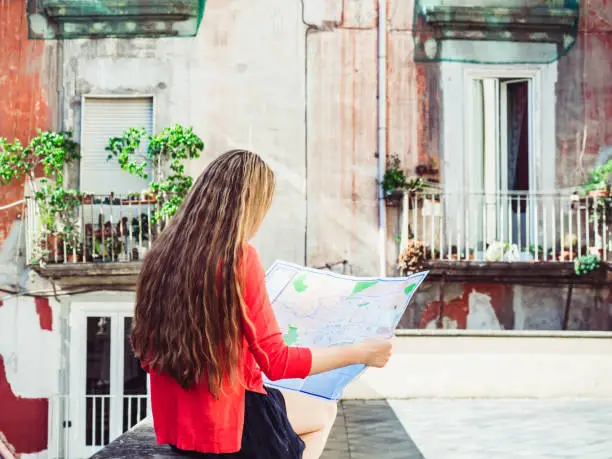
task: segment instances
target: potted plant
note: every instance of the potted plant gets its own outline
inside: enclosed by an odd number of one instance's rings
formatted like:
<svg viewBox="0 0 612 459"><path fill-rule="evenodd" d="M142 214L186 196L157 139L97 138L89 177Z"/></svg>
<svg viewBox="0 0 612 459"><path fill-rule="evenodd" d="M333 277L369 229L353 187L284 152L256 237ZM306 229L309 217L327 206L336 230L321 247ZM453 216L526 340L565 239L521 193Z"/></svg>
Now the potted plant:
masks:
<svg viewBox="0 0 612 459"><path fill-rule="evenodd" d="M589 196L595 198L607 198L610 194L610 188L609 177L612 172L612 159L609 160L593 169L589 178L586 184L582 186L582 190Z"/></svg>
<svg viewBox="0 0 612 459"><path fill-rule="evenodd" d="M381 184L385 198L391 200L399 200L403 195L404 190L407 184L405 173L401 168L401 163L399 157L396 155L391 155L388 161L387 168L383 177L382 185Z"/></svg>
<svg viewBox="0 0 612 459"><path fill-rule="evenodd" d="M597 270L601 264L601 260L599 256L595 254L589 254L581 256L575 259L574 264L574 270L577 276L583 276L588 274L593 271Z"/></svg>
<svg viewBox="0 0 612 459"><path fill-rule="evenodd" d="M418 177L423 178L429 182L434 183L439 183L439 169L434 159L432 159L429 163L425 164L420 164L416 166L415 172Z"/></svg>
<svg viewBox="0 0 612 459"><path fill-rule="evenodd" d="M400 271L401 275L405 275L422 270L423 265L426 260L426 254L427 250L423 242L411 238L407 243L406 247L399 256L397 267Z"/></svg>

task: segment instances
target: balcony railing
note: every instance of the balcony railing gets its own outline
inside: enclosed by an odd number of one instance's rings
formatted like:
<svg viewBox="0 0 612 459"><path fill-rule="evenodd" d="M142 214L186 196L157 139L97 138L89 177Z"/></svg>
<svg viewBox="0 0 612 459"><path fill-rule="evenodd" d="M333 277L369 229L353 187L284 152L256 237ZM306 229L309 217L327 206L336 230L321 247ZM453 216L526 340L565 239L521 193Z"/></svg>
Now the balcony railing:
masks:
<svg viewBox="0 0 612 459"><path fill-rule="evenodd" d="M603 261L610 261L612 254L611 219L610 202L607 198L583 197L567 192L545 194L524 192L484 193L425 191L405 195L402 206L401 249L405 248L410 240L419 242L424 249L426 259L430 261L441 260L452 261L540 261L555 262L572 261L577 257L590 253L597 253Z"/></svg>
<svg viewBox="0 0 612 459"><path fill-rule="evenodd" d="M116 438L136 425L150 413L150 399L146 394L118 395L110 395L84 395L80 398L75 396L65 395L55 395L49 398L49 405L48 418L49 431L48 458L53 459L83 457L83 452L87 451L87 457L103 448Z"/></svg>
<svg viewBox="0 0 612 459"><path fill-rule="evenodd" d="M155 215L161 205L158 200L127 196L99 196L87 195L60 213L51 215L33 198L27 199L27 222L26 255L29 264L46 263L116 263L142 260L166 222L162 219L155 221Z"/></svg>

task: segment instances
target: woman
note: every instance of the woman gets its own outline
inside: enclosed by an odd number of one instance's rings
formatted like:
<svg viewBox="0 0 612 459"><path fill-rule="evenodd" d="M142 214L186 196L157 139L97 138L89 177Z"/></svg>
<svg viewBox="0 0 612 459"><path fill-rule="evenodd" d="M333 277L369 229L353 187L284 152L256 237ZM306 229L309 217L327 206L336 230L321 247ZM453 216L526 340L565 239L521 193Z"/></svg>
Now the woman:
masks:
<svg viewBox="0 0 612 459"><path fill-rule="evenodd" d="M195 182L179 211L161 234L144 261L138 283L132 342L136 354L150 374L151 401L157 441L189 454L204 458L255 458L268 459L319 458L323 450L336 414L335 404L293 392L282 392L263 386L262 371L271 379L300 378L353 364L381 367L387 363L392 348L388 341L314 349L285 346L266 292L264 271L256 252L248 243L256 233L271 204L275 187L274 174L259 156L247 151L232 150L215 159Z"/></svg>

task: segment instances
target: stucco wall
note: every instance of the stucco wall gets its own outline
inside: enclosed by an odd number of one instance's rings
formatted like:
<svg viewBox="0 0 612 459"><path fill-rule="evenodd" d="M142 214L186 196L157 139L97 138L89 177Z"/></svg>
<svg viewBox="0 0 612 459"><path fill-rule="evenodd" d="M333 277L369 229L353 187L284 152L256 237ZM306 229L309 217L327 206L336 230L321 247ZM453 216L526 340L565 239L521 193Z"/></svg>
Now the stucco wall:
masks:
<svg viewBox="0 0 612 459"><path fill-rule="evenodd" d="M612 351L612 334L541 334L525 332L467 334L456 332L436 336L424 331L395 337L393 357L384 369L369 369L345 390L344 398L460 398L464 397L505 398L569 398L592 397L610 398L612 394L612 371L607 362Z"/></svg>
<svg viewBox="0 0 612 459"><path fill-rule="evenodd" d="M583 183L584 175L597 160L601 147L612 147L612 79L610 75L612 71L612 1L608 0L581 1L581 16L577 43L568 55L558 61L557 106L556 118L557 126L557 144L558 156L557 178L559 186L569 186Z"/></svg>
<svg viewBox="0 0 612 459"><path fill-rule="evenodd" d="M278 177L278 191L275 203L257 241L265 262L271 262L275 256L303 263L305 246L304 230L306 225L305 178L306 174L305 135L305 26L302 22L300 2L266 0L256 4L233 1L212 0L208 2L198 37L185 39L79 40L64 42L63 75L64 124L79 132L81 95L149 94L155 96L157 130L176 122L192 126L207 144L203 157L189 165L188 170L192 175L198 175L213 156L231 148L251 148L270 162Z"/></svg>
<svg viewBox="0 0 612 459"><path fill-rule="evenodd" d="M62 101L65 108L62 124L78 132L80 128L80 102L83 95L153 94L156 99L156 129L174 123L191 124L206 143L206 155L189 165L191 175L198 175L213 156L229 148L244 147L253 149L270 162L278 177L278 192L271 211L255 242L266 265L278 258L316 266L347 260L356 273L373 274L377 272L378 254L371 242L376 239L378 224L376 196L376 86L377 82L375 2L332 2L268 0L247 5L242 2L213 0L208 2L199 35L195 39L85 40L68 41L63 44ZM316 30L321 24L335 24L330 30Z"/></svg>

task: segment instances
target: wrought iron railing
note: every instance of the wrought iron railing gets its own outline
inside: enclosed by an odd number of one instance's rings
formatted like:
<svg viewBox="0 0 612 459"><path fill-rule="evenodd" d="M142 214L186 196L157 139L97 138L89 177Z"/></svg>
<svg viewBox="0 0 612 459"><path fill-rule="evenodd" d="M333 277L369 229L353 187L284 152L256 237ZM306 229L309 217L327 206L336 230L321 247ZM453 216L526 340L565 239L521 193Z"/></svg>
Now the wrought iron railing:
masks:
<svg viewBox="0 0 612 459"><path fill-rule="evenodd" d="M423 247L426 260L487 261L541 261L554 262L571 261L580 256L591 253L598 254L603 261L611 260L612 253L611 217L610 200L606 197L581 196L568 192L546 193L513 192L485 193L424 191L405 194L402 205L401 250L411 242Z"/></svg>
<svg viewBox="0 0 612 459"><path fill-rule="evenodd" d="M155 219L162 203L154 199L118 195L105 196L86 195L65 205L59 213L51 213L32 197L27 199L27 223L26 254L28 263L74 263L99 262L103 263L124 262L142 260L166 222L163 218Z"/></svg>

